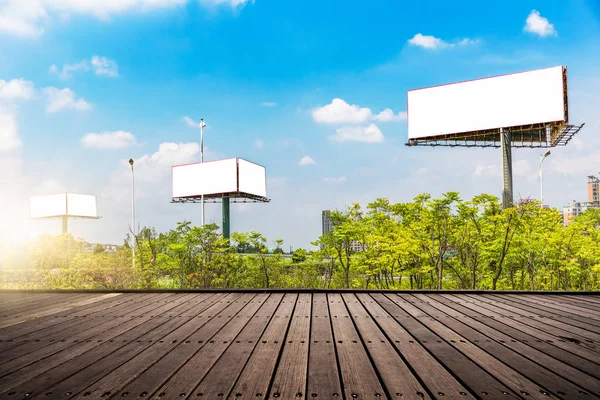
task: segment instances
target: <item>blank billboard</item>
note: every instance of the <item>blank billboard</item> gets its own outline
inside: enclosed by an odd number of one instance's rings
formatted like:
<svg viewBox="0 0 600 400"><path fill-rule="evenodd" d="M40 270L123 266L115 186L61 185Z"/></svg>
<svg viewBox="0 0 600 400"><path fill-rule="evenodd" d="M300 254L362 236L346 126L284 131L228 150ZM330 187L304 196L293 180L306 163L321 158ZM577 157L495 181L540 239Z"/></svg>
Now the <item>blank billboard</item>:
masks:
<svg viewBox="0 0 600 400"><path fill-rule="evenodd" d="M173 199L205 196L220 197L227 194L231 197L266 197L266 170L263 166L238 158L182 165L172 167L172 195Z"/></svg>
<svg viewBox="0 0 600 400"><path fill-rule="evenodd" d="M219 194L237 192L237 158L175 166L172 167L172 191L173 198L193 197L202 195Z"/></svg>
<svg viewBox="0 0 600 400"><path fill-rule="evenodd" d="M543 123L566 121L566 80L562 78L566 71L562 66L438 86L408 91L407 95L408 111L408 138L413 139L452 134L524 126Z"/></svg>
<svg viewBox="0 0 600 400"><path fill-rule="evenodd" d="M30 214L31 218L44 218L62 216L66 215L67 211L66 200L66 193L57 194L40 196L34 196L30 198Z"/></svg>
<svg viewBox="0 0 600 400"><path fill-rule="evenodd" d="M238 164L239 178L239 191L242 192L262 197L266 197L266 171L265 167L253 163L239 158Z"/></svg>
<svg viewBox="0 0 600 400"><path fill-rule="evenodd" d="M92 195L85 195L69 193L61 193L52 195L34 196L30 198L30 214L31 218L48 218L64 216L91 218L97 218L96 197Z"/></svg>
<svg viewBox="0 0 600 400"><path fill-rule="evenodd" d="M68 215L75 217L83 217L96 218L97 216L96 196L90 195L85 195L68 193L67 197Z"/></svg>

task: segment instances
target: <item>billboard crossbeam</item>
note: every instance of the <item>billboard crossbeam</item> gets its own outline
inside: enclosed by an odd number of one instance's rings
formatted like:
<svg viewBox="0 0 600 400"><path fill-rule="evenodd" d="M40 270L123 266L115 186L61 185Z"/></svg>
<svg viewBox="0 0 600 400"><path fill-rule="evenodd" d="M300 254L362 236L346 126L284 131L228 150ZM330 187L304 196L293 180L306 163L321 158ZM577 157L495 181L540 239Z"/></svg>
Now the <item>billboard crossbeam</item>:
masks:
<svg viewBox="0 0 600 400"><path fill-rule="evenodd" d="M562 124L560 127L550 128L550 135L549 139L544 133L545 128L540 127L533 129L527 127L505 128L505 131L511 132L512 136L511 144L513 148L551 148L559 146L566 146L571 139L583 128L585 124L578 125ZM492 131L471 132L458 134L446 135L415 139L409 139L405 146L428 146L435 147L439 146L452 147L458 147L501 148L501 141L500 128ZM535 136L531 133L536 132Z"/></svg>

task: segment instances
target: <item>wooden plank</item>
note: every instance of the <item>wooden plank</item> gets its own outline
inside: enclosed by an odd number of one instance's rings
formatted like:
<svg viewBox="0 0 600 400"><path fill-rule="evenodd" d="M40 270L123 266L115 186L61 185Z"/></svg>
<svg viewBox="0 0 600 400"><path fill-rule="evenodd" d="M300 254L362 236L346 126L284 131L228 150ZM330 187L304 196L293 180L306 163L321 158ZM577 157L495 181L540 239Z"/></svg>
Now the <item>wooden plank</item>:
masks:
<svg viewBox="0 0 600 400"><path fill-rule="evenodd" d="M14 293L14 294L0 298L0 313L7 309L16 305L23 304L23 305L41 301L45 299L51 298L54 294L42 293Z"/></svg>
<svg viewBox="0 0 600 400"><path fill-rule="evenodd" d="M339 400L342 393L336 352L334 343L329 311L328 302L326 294L313 294L312 307L310 342L309 356L308 363L308 376L307 389L306 393L312 397L312 393L317 394L319 400L323 398L327 399Z"/></svg>
<svg viewBox="0 0 600 400"><path fill-rule="evenodd" d="M70 295L64 294L66 295L57 295L44 299L30 303L24 304L17 304L12 307L8 307L0 312L0 322L17 317L22 317L34 312L36 313L60 306L74 303L91 298L101 296L101 294L76 294Z"/></svg>
<svg viewBox="0 0 600 400"><path fill-rule="evenodd" d="M600 355L588 351L572 343L562 340L550 335L540 335L539 331L512 319L508 318L498 321L494 318L497 314L487 309L480 307L475 304L460 302L456 301L456 295L446 295L433 294L429 296L432 300L437 301L480 322L503 332L511 337L511 343L519 341L537 349L551 356L585 372L590 375L600 379ZM590 360L585 357L591 354L595 354L596 361Z"/></svg>
<svg viewBox="0 0 600 400"><path fill-rule="evenodd" d="M370 360L361 342L358 334L351 320L348 312L340 294L327 294L328 301L335 345L339 362L342 380L342 387L346 398L372 399L375 398L388 398L386 394L375 369Z"/></svg>
<svg viewBox="0 0 600 400"><path fill-rule="evenodd" d="M396 350L397 354L401 356L423 383L434 397L442 397L453 400L473 398L465 387L455 378L423 347L415 342L414 338L396 321L368 294L357 294L356 296L367 311L373 323L377 324ZM402 392L394 392L388 388L391 396L403 397L408 395ZM420 393L414 393L417 397Z"/></svg>
<svg viewBox="0 0 600 400"><path fill-rule="evenodd" d="M349 314L355 325L361 340L362 344L366 349L379 375L390 398L399 397L398 393L400 393L404 399L410 399L419 400L425 398L431 398L427 391L422 385L396 351L394 347L388 339L371 318L368 312L362 305L354 294L343 293L342 296L348 310Z"/></svg>
<svg viewBox="0 0 600 400"><path fill-rule="evenodd" d="M580 296L579 297L568 295L564 295L560 296L553 296L552 299L553 301L557 301L561 303L568 304L579 307L598 312L600 312L600 304L592 301L586 300ZM535 299L543 300L546 296L541 296L535 295Z"/></svg>
<svg viewBox="0 0 600 400"><path fill-rule="evenodd" d="M270 381L275 368L278 357L294 309L297 297L297 293L286 293L270 319L260 321L252 326L249 324L236 339L195 389L196 397L200 393L209 398L220 398L220 394L238 399L245 399L261 397L267 398Z"/></svg>
<svg viewBox="0 0 600 400"><path fill-rule="evenodd" d="M586 339L565 331L546 324L544 319L540 320L532 316L524 316L505 308L499 307L505 304L491 301L482 297L478 300L466 295L455 295L452 299L460 302L466 306L474 305L497 315L489 315L490 318L503 319L511 319L519 324L518 329L525 331L541 340L550 340L556 343L557 339L561 344L561 340L574 346L570 351L595 362L598 354L592 350L595 348L593 342L587 342Z"/></svg>
<svg viewBox="0 0 600 400"><path fill-rule="evenodd" d="M593 339L593 333L566 323L550 318L545 318L554 314L539 311L534 313L525 311L520 308L510 304L510 302L503 299L488 298L486 294L474 298L468 294L464 296L470 297L476 301L481 302L482 306L487 307L491 305L504 310L503 315L511 315L516 318L525 323L562 338L574 338L587 348L594 351L600 351ZM541 321L538 316L544 317Z"/></svg>
<svg viewBox="0 0 600 400"><path fill-rule="evenodd" d="M468 391L458 393L468 397L480 398L484 392L486 398L494 399L521 398L510 389L494 377L485 367L481 367L467 356L459 351L429 329L400 306L395 296L386 296L382 294L373 294L372 297L413 337L408 342L416 348L420 345L425 349L453 375ZM448 390L439 390L447 395L455 395L455 392ZM377 322L382 321L378 318Z"/></svg>
<svg viewBox="0 0 600 400"><path fill-rule="evenodd" d="M423 295L402 295L401 297L441 323L491 355L509 366L524 376L558 397L565 396L576 399L587 398L596 388L600 388L600 381L565 364L525 344L518 342L512 343L510 337L465 315L456 316L457 312Z"/></svg>
<svg viewBox="0 0 600 400"><path fill-rule="evenodd" d="M587 303L581 303L577 300L571 299L567 296L548 296L534 295L532 294L525 299L530 300L534 303L544 305L556 309L568 311L572 311L584 316L589 316L597 320L600 316L600 305L598 305Z"/></svg>
<svg viewBox="0 0 600 400"><path fill-rule="evenodd" d="M96 296L92 296L80 299L80 300L56 304L49 308L48 307L44 307L38 311L24 315L19 315L13 316L0 322L0 328L18 324L33 319L54 314L80 306L89 304L104 300L108 298L120 295L122 293L110 293Z"/></svg>
<svg viewBox="0 0 600 400"><path fill-rule="evenodd" d="M574 307L572 308L563 303L553 302L551 296L546 296L548 299L539 300L533 295L522 298L509 295L505 295L500 298L508 299L515 304L523 305L518 307L520 307L527 311L541 310L549 313L555 316L560 316L577 321L581 321L586 329L593 331L597 333L600 332L600 312L595 312L591 310L587 310L590 312L578 312Z"/></svg>
<svg viewBox="0 0 600 400"><path fill-rule="evenodd" d="M251 351L242 351L235 345L240 343L251 348L255 345L266 323L272 316L274 311L282 300L283 294L274 294L265 299L259 304L244 310L247 314L242 315L223 329L199 352L193 357L165 384L158 391L159 397L166 400L184 397L195 398L200 396L194 393L202 393L203 398L212 397L223 397L227 392L217 395L224 389L218 385L221 379L229 380L231 386L238 375L238 369L242 368L244 362L239 360L227 362L231 356L245 358ZM213 384L210 388L215 394L203 393L204 388L200 384L203 379L210 379Z"/></svg>
<svg viewBox="0 0 600 400"><path fill-rule="evenodd" d="M308 293L301 293L298 297L294 311L294 313L277 368L270 390L271 397L290 399L294 398L299 392L301 394L308 393L304 396L318 397L306 392L307 386L308 360L309 355L312 299L312 295Z"/></svg>
<svg viewBox="0 0 600 400"><path fill-rule="evenodd" d="M70 353L61 354L57 357L67 355L72 357L87 348L95 347L94 343L99 343L111 339L115 329L121 331L123 327L130 326L135 313L139 314L149 312L156 309L156 305L152 304L143 303L137 305L137 307L110 319L102 321L97 325L88 330L64 339L56 340L51 343L44 345L33 351L26 352L17 347L17 353L23 351L22 355L15 358L11 358L12 352L6 351L3 354L3 359L6 354L5 362L0 366L0 376L2 376L55 355L65 350ZM70 348L75 345L72 343L88 343L88 345L80 346L74 353ZM168 304L171 308L182 302L179 299ZM40 343L33 341L31 345ZM50 361L57 361L53 357ZM95 322L94 319L88 322ZM202 296L208 298L212 296ZM196 298L191 296L188 298Z"/></svg>
<svg viewBox="0 0 600 400"><path fill-rule="evenodd" d="M185 346L178 346L156 362L148 363L143 371L138 373L123 384L119 380L118 384L110 381L104 387L107 391L113 389L109 395L112 398L119 398L129 396L140 399L144 399L162 392L159 391L180 369L188 365L193 357L199 358L206 357L208 363L211 352L216 346L228 345L224 341L231 342L228 338L220 334L224 327L233 326L233 330L245 325L270 296L266 294L258 294L246 293L231 303L224 318L218 310L208 313L209 321L189 339L190 343ZM194 375L199 375L199 371L193 371ZM210 368L211 364L204 368Z"/></svg>
<svg viewBox="0 0 600 400"><path fill-rule="evenodd" d="M152 340L152 336L167 330L172 330L172 324L177 321L177 315L194 305L176 302L173 306L166 305L153 310L163 314L159 316L131 319L132 324L124 324L120 326L113 332L114 336L99 343L90 342L78 343L65 352L63 357L53 357L50 363L46 361L39 362L27 368L5 376L0 379L0 398L9 397L13 399L9 393L13 393L17 397L32 397L37 394L50 393L47 397L56 396L64 398L65 394L52 393L43 390L54 384L63 380L86 367L126 346L146 345L146 340Z"/></svg>
<svg viewBox="0 0 600 400"><path fill-rule="evenodd" d="M106 317L108 316L112 317L115 312L126 312L130 309L140 308L146 305L144 302L125 302L109 309L98 311L105 318L98 318L98 315L91 314L83 317L70 320L59 319L58 322L48 326L41 324L41 329L29 333L17 332L7 336L0 344L0 351L2 351L5 357L8 357L7 352L9 349L17 354L24 355L31 351L61 340L68 339L82 331L91 327L105 323Z"/></svg>
<svg viewBox="0 0 600 400"><path fill-rule="evenodd" d="M178 315L156 329L142 336L140 343L134 342L127 344L103 359L97 361L57 384L48 389L57 394L54 398L68 398L85 391L89 387L108 375L112 371L118 369L130 361L137 363L138 368L144 365L143 361L144 355L149 354L155 357L157 348L160 352L166 347L172 349L186 342L190 336L203 326L206 322L205 313L208 308L217 302L226 307L228 303L222 301L225 295L217 295L215 300L191 305L188 301ZM222 311L216 316L226 320L233 316ZM67 396L62 393L72 392ZM188 314L187 319L184 314Z"/></svg>
<svg viewBox="0 0 600 400"><path fill-rule="evenodd" d="M105 305L119 304L128 302L132 303L159 296L159 294L124 294L115 298L87 305L75 310L67 310L48 316L24 322L20 324L0 329L0 342L4 339L14 339L22 335L27 334L58 324L65 324L80 318L84 318L88 315L92 315L95 312L99 312L111 307L105 307Z"/></svg>
<svg viewBox="0 0 600 400"><path fill-rule="evenodd" d="M84 293L80 293L75 295L71 294L41 294L37 295L33 294L27 294L19 300L6 303L0 303L0 316L5 316L11 314L11 312L19 312L22 310L26 310L38 307L41 305L51 305L60 302L64 302L66 299L88 297L91 295Z"/></svg>

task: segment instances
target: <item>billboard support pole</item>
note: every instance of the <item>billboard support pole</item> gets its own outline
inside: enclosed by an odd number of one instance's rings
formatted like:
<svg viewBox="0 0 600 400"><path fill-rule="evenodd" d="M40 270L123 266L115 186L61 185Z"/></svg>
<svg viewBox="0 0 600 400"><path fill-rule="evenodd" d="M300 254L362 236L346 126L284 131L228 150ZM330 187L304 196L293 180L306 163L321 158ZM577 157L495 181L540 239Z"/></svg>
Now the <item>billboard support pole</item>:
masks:
<svg viewBox="0 0 600 400"><path fill-rule="evenodd" d="M512 135L510 131L505 131L500 127L500 135L502 158L503 184L502 197L502 202L503 208L511 208L513 205L513 185L512 162L512 151L511 147Z"/></svg>
<svg viewBox="0 0 600 400"><path fill-rule="evenodd" d="M68 217L69 216L65 215L63 216L62 217L62 234L64 234L68 233Z"/></svg>
<svg viewBox="0 0 600 400"><path fill-rule="evenodd" d="M222 232L223 236L227 241L227 246L229 245L230 233L230 198L223 198L222 203Z"/></svg>

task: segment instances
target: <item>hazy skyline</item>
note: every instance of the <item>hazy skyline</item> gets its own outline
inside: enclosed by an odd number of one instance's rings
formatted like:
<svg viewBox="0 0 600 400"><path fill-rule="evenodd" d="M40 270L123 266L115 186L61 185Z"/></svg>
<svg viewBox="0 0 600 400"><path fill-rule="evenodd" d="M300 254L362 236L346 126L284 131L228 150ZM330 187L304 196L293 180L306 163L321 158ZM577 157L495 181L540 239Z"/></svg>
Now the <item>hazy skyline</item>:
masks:
<svg viewBox="0 0 600 400"><path fill-rule="evenodd" d="M199 118L205 118L205 160L239 156L267 167L267 204L232 204L231 231L258 230L272 240L283 238L286 246L306 247L321 234L321 209L341 209L354 202L366 203L380 196L404 202L425 191L437 196L446 191L458 191L465 199L482 192L501 195L500 149L406 148L406 90L420 87L557 65L568 66L571 123L587 125L566 148L555 148L544 164L544 195L546 204L559 208L574 200L587 200L586 175L600 174L600 73L600 4L596 1L508 1L496 5L467 0L458 6L444 2L410 3L377 0L366 5L311 0L297 3L262 0L133 0L92 3L82 0L25 2L0 0L0 241L9 241L41 233L60 233L60 221L29 221L29 196L64 191L98 195L99 221L72 221L70 232L91 242L122 244L130 221L130 157L135 158L137 218L141 225L168 231L184 218L200 225L200 205L170 204L170 166L199 160ZM515 197L539 197L538 165L541 149L514 149ZM207 204L207 221L220 224L220 205Z"/></svg>

